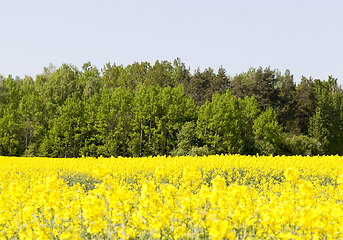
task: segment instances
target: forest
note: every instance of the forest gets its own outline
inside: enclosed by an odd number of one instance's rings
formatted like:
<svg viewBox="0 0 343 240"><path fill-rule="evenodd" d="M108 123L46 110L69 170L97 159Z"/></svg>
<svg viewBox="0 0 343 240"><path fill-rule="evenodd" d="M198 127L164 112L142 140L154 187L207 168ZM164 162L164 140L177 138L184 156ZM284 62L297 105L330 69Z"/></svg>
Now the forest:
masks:
<svg viewBox="0 0 343 240"><path fill-rule="evenodd" d="M276 69L264 68L251 68L244 72L230 77L222 66L216 71L210 68L200 71L199 67L193 74L178 57L173 62L163 61L135 63L125 66L108 63L100 70L89 62L84 63L81 70L70 64L64 64L58 69L51 64L34 77L27 76L23 78L0 75L0 156L59 157L68 158L84 156L123 157L162 156L233 154L255 155L343 155L343 90L337 83L337 79L331 76L326 80L303 77L298 85L288 69L283 73Z"/></svg>

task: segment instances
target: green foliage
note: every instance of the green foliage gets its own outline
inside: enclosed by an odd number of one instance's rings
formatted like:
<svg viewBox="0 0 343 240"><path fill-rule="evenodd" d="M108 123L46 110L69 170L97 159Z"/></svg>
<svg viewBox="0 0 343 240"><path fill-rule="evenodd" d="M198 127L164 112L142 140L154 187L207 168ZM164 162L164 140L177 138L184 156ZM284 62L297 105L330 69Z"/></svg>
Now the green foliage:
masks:
<svg viewBox="0 0 343 240"><path fill-rule="evenodd" d="M85 98L90 98L94 96L95 95L99 95L100 93L101 87L100 74L97 68L96 67L92 67L90 62L83 64L83 67L84 73L81 74L79 82L80 82L81 87L83 90L83 94Z"/></svg>
<svg viewBox="0 0 343 240"><path fill-rule="evenodd" d="M256 155L258 152L261 156L261 148L258 146L257 139L256 140L254 136L247 135L243 140L243 146L242 153L246 155ZM264 154L267 155L271 155L269 154Z"/></svg>
<svg viewBox="0 0 343 240"><path fill-rule="evenodd" d="M259 154L259 155L263 155L267 156L272 155L277 155L278 151L272 143L268 141L261 139L256 139L255 142L255 147L257 150Z"/></svg>
<svg viewBox="0 0 343 240"><path fill-rule="evenodd" d="M242 100L243 99L238 99L239 105L240 118L241 122L242 132L242 138L245 138L253 135L253 129L254 121L259 115L261 111L259 107L258 108L258 103L255 97L251 97L245 96L246 97Z"/></svg>
<svg viewBox="0 0 343 240"><path fill-rule="evenodd" d="M304 156L307 155L311 156L320 155L323 153L319 142L316 140L306 135L287 135L284 137L284 141L283 143L285 152L283 153L286 155L300 155Z"/></svg>
<svg viewBox="0 0 343 240"><path fill-rule="evenodd" d="M3 104L0 110L0 155L15 156L21 155L24 150L23 146L24 146L22 137L21 136L22 129L22 125L18 115L18 110L20 98L19 85L19 81L12 78L12 76L8 76L8 78L2 80L0 85L6 92L2 94L4 98L0 100Z"/></svg>
<svg viewBox="0 0 343 240"><path fill-rule="evenodd" d="M85 156L91 156L98 157L98 145L99 147L97 136L98 132L95 126L98 121L98 114L100 103L100 98L101 97L96 94L90 98L84 97L83 106L84 106L83 111L83 124L81 128L81 133L83 137L83 144L80 148L79 150L79 154Z"/></svg>
<svg viewBox="0 0 343 240"><path fill-rule="evenodd" d="M99 113L98 111L96 126L96 130L98 134L96 135L97 141L101 146L97 150L97 155L110 156L127 156L127 152L129 140L129 136L131 132L132 106L133 97L131 92L123 87L120 87L115 89L111 96L107 91L103 92L100 102Z"/></svg>
<svg viewBox="0 0 343 240"><path fill-rule="evenodd" d="M35 157L36 155L36 150L34 145L28 145L26 149L22 155L22 157Z"/></svg>
<svg viewBox="0 0 343 240"><path fill-rule="evenodd" d="M210 151L209 151L207 146L200 147L196 146L192 146L192 147L188 153L189 156L205 156L210 155Z"/></svg>
<svg viewBox="0 0 343 240"><path fill-rule="evenodd" d="M176 147L171 153L172 156L192 156L199 155L197 156L209 155L209 152L207 146L200 146L202 145L201 141L198 137L199 135L196 131L196 124L193 122L186 122L182 127L177 135L177 145Z"/></svg>
<svg viewBox="0 0 343 240"><path fill-rule="evenodd" d="M48 84L44 85L46 86L45 94L46 92L45 98L53 104L56 108L62 105L67 98L73 95L77 95L77 97L81 98L81 92L83 91L82 86L79 81L79 76L80 74L76 67L71 65L63 64L60 68L55 71L48 79Z"/></svg>
<svg viewBox="0 0 343 240"><path fill-rule="evenodd" d="M309 130L310 136L317 140L320 143L325 155L326 154L338 154L343 155L343 149L342 147L343 143L343 130L342 126L343 118L343 98L342 91L337 85L337 79L331 77L325 82L319 80L315 80L314 85L316 93L316 97L317 101L315 114L313 116L310 120L310 128Z"/></svg>
<svg viewBox="0 0 343 240"><path fill-rule="evenodd" d="M217 72L210 68L190 74L189 68L178 58L172 62L164 61L134 63L125 67L121 65L107 63L100 71L89 62L83 64L81 72L73 65L64 64L58 69L51 64L34 79L28 76L22 79L10 75L6 78L0 75L0 155L13 156L42 156L61 157L96 156L114 156L137 157L163 155L199 155L236 153L253 155L257 153L264 155L277 154L293 155L343 154L343 91L337 84L337 79L330 76L327 81L303 77L300 84L296 85L289 70L282 74L277 70L254 68L233 77L228 76L224 68L220 67Z"/></svg>
<svg viewBox="0 0 343 240"><path fill-rule="evenodd" d="M229 89L225 94L221 94L217 93L212 96L212 102L207 101L200 109L197 124L201 133L201 138L204 144L208 146L210 151L216 154L229 153L239 153L242 151L243 141L241 136L242 134L242 128L240 120L239 102Z"/></svg>
<svg viewBox="0 0 343 240"><path fill-rule="evenodd" d="M308 78L302 77L300 84L297 87L296 101L297 105L296 107L297 111L295 114L295 118L297 119L299 132L304 134L308 134L309 122L311 117L314 115L316 106L316 98L314 88L314 84L312 78L306 79Z"/></svg>
<svg viewBox="0 0 343 240"><path fill-rule="evenodd" d="M30 151L34 148L35 150L37 143L41 142L41 138L44 133L44 128L43 124L44 120L43 111L43 104L42 97L39 95L34 82L31 77L25 77L23 80L23 84L20 89L21 101L20 99L18 110L18 117L20 118L21 126L22 131L21 134L25 143L25 152L29 151L31 155L35 151ZM28 150L30 145L32 149Z"/></svg>
<svg viewBox="0 0 343 240"><path fill-rule="evenodd" d="M279 150L282 141L280 135L282 130L279 126L277 119L277 115L273 108L268 108L265 112L261 113L254 121L254 125L252 126L254 135L255 135L257 147L262 155L266 155L277 154Z"/></svg>
<svg viewBox="0 0 343 240"><path fill-rule="evenodd" d="M165 155L169 155L176 145L177 135L178 131L186 121L194 120L196 115L196 106L193 100L184 94L184 90L182 84L177 87L173 88L170 87L162 88L158 86L151 86L147 88L143 85L136 93L133 105L133 111L134 117L132 121L132 128L130 146L133 156Z"/></svg>
<svg viewBox="0 0 343 240"><path fill-rule="evenodd" d="M59 113L59 117L55 121L52 129L48 132L49 141L49 145L52 145L52 149L51 156L56 157L75 157L79 156L79 149L82 145L82 133L81 129L83 124L83 104L81 100L74 95L73 97L67 99L61 107Z"/></svg>
<svg viewBox="0 0 343 240"><path fill-rule="evenodd" d="M276 74L277 83L276 84L278 91L279 89L278 96L278 104L272 104L277 113L280 125L284 128L285 131L291 131L296 132L297 126L297 122L294 117L297 110L296 85L293 80L293 75L291 75L289 70L286 70L284 75L281 75L279 71Z"/></svg>

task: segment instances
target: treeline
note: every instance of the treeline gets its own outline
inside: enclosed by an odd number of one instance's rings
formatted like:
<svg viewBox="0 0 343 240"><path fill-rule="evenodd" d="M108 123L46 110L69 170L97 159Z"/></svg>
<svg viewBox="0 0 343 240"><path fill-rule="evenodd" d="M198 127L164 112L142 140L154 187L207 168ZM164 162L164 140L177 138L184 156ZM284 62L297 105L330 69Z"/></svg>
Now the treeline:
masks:
<svg viewBox="0 0 343 240"><path fill-rule="evenodd" d="M79 71L75 66L64 64L58 69L51 65L33 79L30 75L22 79L10 76L6 78L0 75L0 155L11 156L37 156L60 157L98 156L124 156L189 155L228 154L292 155L343 154L343 92L336 79L330 76L327 81L303 77L297 86L294 81L293 76L288 70L282 75L278 70L250 68L247 72L232 77L221 67L216 73L211 67L203 71L197 70L192 74L179 58L172 63L167 61L156 61L153 65L147 62L134 63L125 67L108 63L100 71L88 62Z"/></svg>

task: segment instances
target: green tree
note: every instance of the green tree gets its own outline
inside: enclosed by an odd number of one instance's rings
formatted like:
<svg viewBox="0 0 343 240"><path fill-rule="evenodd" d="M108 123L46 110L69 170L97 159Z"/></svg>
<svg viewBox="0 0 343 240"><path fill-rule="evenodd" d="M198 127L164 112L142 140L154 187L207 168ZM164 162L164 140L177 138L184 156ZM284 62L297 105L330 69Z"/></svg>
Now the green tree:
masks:
<svg viewBox="0 0 343 240"><path fill-rule="evenodd" d="M248 83L252 80L254 73L255 75L256 69L251 67L250 67L248 71L235 76L233 78L230 85L231 86L230 88L234 95L238 98L244 99L245 96L250 96L252 95L250 87Z"/></svg>
<svg viewBox="0 0 343 240"><path fill-rule="evenodd" d="M172 89L170 86L159 90L160 96L159 109L160 109L158 118L155 119L156 125L156 132L155 137L159 140L156 142L155 148L159 154L164 155L169 155L171 150L174 149L177 138L177 134L185 122L195 119L196 106L193 100L188 97L184 95L184 89L182 85L180 85L177 87Z"/></svg>
<svg viewBox="0 0 343 240"><path fill-rule="evenodd" d="M80 73L74 65L61 64L63 65L58 69L56 71L45 69L45 73L41 75L36 77L37 84L37 88L39 92L40 96L43 101L44 110L43 115L42 125L44 126L45 135L47 136L47 132L53 127L55 120L58 116L60 112L60 108L64 103L67 99L75 95L75 98L81 99L83 91L83 86L79 79Z"/></svg>
<svg viewBox="0 0 343 240"><path fill-rule="evenodd" d="M282 127L279 127L278 118L276 111L272 108L269 107L257 117L254 121L254 125L252 126L254 135L255 135L257 147L262 155L266 155L275 154L279 154L282 141L281 136Z"/></svg>
<svg viewBox="0 0 343 240"><path fill-rule="evenodd" d="M258 103L256 99L252 97L245 96L244 99L238 99L240 116L239 117L242 130L241 135L242 133L241 137L243 140L243 147L242 154L253 155L257 153L258 153L258 149L256 148L256 144L254 135L252 126L253 127L255 119L257 119L258 116L261 111L259 107L258 108Z"/></svg>
<svg viewBox="0 0 343 240"><path fill-rule="evenodd" d="M286 132L292 132L299 133L297 120L295 116L296 116L297 104L297 98L296 85L291 74L289 70L286 70L284 75L282 75L277 71L276 75L277 83L277 89L279 89L278 96L278 104L272 104L278 116L278 120L280 124Z"/></svg>
<svg viewBox="0 0 343 240"><path fill-rule="evenodd" d="M19 156L23 152L22 145L20 141L20 123L18 120L17 113L15 109L13 109L13 106L9 105L2 109L2 111L0 121L0 155L7 156Z"/></svg>
<svg viewBox="0 0 343 240"><path fill-rule="evenodd" d="M300 134L301 135L287 134L288 136L285 137L283 143L289 150L285 155L301 155L305 156L307 155L311 156L318 155L322 154L322 150L317 140L306 135Z"/></svg>
<svg viewBox="0 0 343 240"><path fill-rule="evenodd" d="M242 127L240 122L239 103L237 99L228 88L225 94L221 94L217 93L212 96L212 102L207 101L200 109L197 124L201 132L201 139L203 140L204 144L208 146L210 152L215 154L240 153L243 149L242 131Z"/></svg>
<svg viewBox="0 0 343 240"><path fill-rule="evenodd" d="M89 61L82 66L83 71L80 76L80 83L82 86L83 91L83 95L87 98L92 98L95 94L99 95L100 94L101 84L100 72L99 71L94 65L93 67Z"/></svg>
<svg viewBox="0 0 343 240"><path fill-rule="evenodd" d="M276 76L275 70L271 70L270 67L266 68L263 70L261 66L257 70L254 68L250 68L248 72L239 75L234 77L232 81L232 90L235 95L239 98L243 98L246 96L254 96L256 99L262 111L265 111L269 107L277 108L280 102L279 99L279 90L281 89L277 88L278 84L278 80Z"/></svg>
<svg viewBox="0 0 343 240"><path fill-rule="evenodd" d="M227 76L226 71L222 66L218 69L218 72L214 78L212 79L211 84L210 91L212 92L211 96L212 95L215 93L225 94L223 93L227 92L225 91L231 87L231 81L230 77Z"/></svg>
<svg viewBox="0 0 343 240"><path fill-rule="evenodd" d="M159 88L151 85L148 89L145 85L141 85L135 95L133 102L133 106L132 110L134 115L131 136L130 147L130 151L133 156L137 157L153 155L155 154L153 141L157 140L154 137L156 130L156 125L155 120L158 116Z"/></svg>
<svg viewBox="0 0 343 240"><path fill-rule="evenodd" d="M129 65L125 68L126 72L126 75L122 78L123 86L127 88L128 89L134 90L138 90L140 86L140 85L144 84L145 85L147 80L148 74L151 67L150 63L146 62L140 62L142 63L134 62L133 64Z"/></svg>
<svg viewBox="0 0 343 240"><path fill-rule="evenodd" d="M175 148L171 153L172 156L193 156L197 155L199 156L208 155L209 153L207 146L203 146L201 139L199 139L199 135L197 132L197 128L196 124L192 121L190 122L186 122L182 127L178 133L177 136L177 144Z"/></svg>
<svg viewBox="0 0 343 240"><path fill-rule="evenodd" d="M43 115L43 104L40 96L35 86L35 83L31 77L26 76L23 80L23 84L20 89L20 93L21 97L18 109L18 115L22 126L23 132L23 136L25 144L25 151L29 151L31 156L33 156L38 148L38 144L42 141L43 135L44 126L42 125Z"/></svg>
<svg viewBox="0 0 343 240"><path fill-rule="evenodd" d="M169 155L171 151L176 145L177 134L182 125L187 121L191 121L195 119L196 115L196 106L193 99L185 95L183 85L173 88L169 87L163 88L151 85L150 87L141 86L135 95L133 107L134 116L131 137L130 148L133 156L165 155Z"/></svg>
<svg viewBox="0 0 343 240"><path fill-rule="evenodd" d="M132 105L133 97L130 91L122 87L117 87L111 95L107 92L104 91L101 98L100 107L97 118L98 120L96 124L97 132L98 132L97 139L99 144L98 149L98 154L106 156L124 156L124 157L128 155L128 150L129 138L131 130L132 112Z"/></svg>
<svg viewBox="0 0 343 240"><path fill-rule="evenodd" d="M186 95L191 96L192 96L191 82L191 78L190 69L186 67L187 66L183 63L182 63L180 58L176 58L178 59L174 59L173 66L173 71L169 74L171 74L172 81L175 82L175 86L177 86L181 84L184 86L184 91Z"/></svg>
<svg viewBox="0 0 343 240"><path fill-rule="evenodd" d="M191 90L191 95L196 103L199 105L203 105L206 101L211 99L212 93L210 88L212 83L216 77L214 72L213 69L209 68L204 70L202 73L198 67L191 79L189 86Z"/></svg>
<svg viewBox="0 0 343 240"><path fill-rule="evenodd" d="M171 63L167 61L156 61L154 65L152 67L148 68L146 79L143 83L148 87L151 85L163 87L172 86L170 87L175 87L175 79L173 78L177 77L174 72L173 67Z"/></svg>
<svg viewBox="0 0 343 240"><path fill-rule="evenodd" d="M46 143L48 148L51 152L49 152L50 156L55 157L78 157L80 148L82 148L83 144L82 134L83 116L83 102L76 94L71 97L66 99L64 103L60 108L58 116L54 122L52 129L48 133L48 138Z"/></svg>
<svg viewBox="0 0 343 240"><path fill-rule="evenodd" d="M127 78L126 69L124 69L122 65L117 66L114 62L111 66L111 64L107 63L101 71L102 73L101 84L101 88L109 90L110 93L114 91L117 87L121 86L128 87L126 81Z"/></svg>
<svg viewBox="0 0 343 240"><path fill-rule="evenodd" d="M308 134L310 118L311 119L315 113L316 109L316 97L314 87L314 83L312 78L307 79L303 76L300 83L297 87L297 96L296 94L297 100L297 112L295 116L298 120L297 120L299 124L298 127L300 132L304 134Z"/></svg>
<svg viewBox="0 0 343 240"><path fill-rule="evenodd" d="M176 156L187 156L193 146L197 146L198 144L198 137L196 131L196 125L192 122L186 122L182 127L177 135L177 146L171 153L171 155Z"/></svg>
<svg viewBox="0 0 343 240"><path fill-rule="evenodd" d="M83 116L84 118L82 127L81 132L83 139L84 144L80 148L80 155L97 157L101 155L98 154L98 148L99 144L97 139L98 133L96 126L98 122L98 114L100 106L100 96L95 93L90 99L86 92L83 101Z"/></svg>
<svg viewBox="0 0 343 240"><path fill-rule="evenodd" d="M22 131L22 126L19 119L18 112L18 108L20 99L19 90L19 83L20 79L13 79L10 74L6 79L4 79L0 82L0 86L4 92L1 96L5 99L1 99L2 105L0 109L0 155L15 156L19 156L24 150L24 145L22 141L21 135Z"/></svg>
<svg viewBox="0 0 343 240"><path fill-rule="evenodd" d="M83 90L79 80L80 73L75 66L64 64L52 74L45 85L46 87L46 91L45 93L47 98L57 107L62 105L66 99L74 95L79 98L81 98Z"/></svg>
<svg viewBox="0 0 343 240"><path fill-rule="evenodd" d="M325 155L326 154L343 154L342 143L343 145L343 130L342 126L343 118L343 92L341 88L337 86L337 79L330 76L329 77L328 81L314 80L314 88L316 92L316 97L317 101L315 114L313 116L310 120L310 125L309 134L320 143Z"/></svg>

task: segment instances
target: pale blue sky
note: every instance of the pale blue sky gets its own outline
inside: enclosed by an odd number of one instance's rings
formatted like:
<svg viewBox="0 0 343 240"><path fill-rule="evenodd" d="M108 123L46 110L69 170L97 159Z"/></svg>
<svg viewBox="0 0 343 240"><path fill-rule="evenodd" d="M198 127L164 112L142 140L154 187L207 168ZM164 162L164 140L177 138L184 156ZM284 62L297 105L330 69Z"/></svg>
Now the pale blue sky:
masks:
<svg viewBox="0 0 343 240"><path fill-rule="evenodd" d="M89 61L100 69L108 62L125 65L135 62L147 61L153 64L157 60L172 60L178 57L193 71L197 68L204 69L210 67L216 70L222 65L231 76L248 70L250 66L278 68L282 73L289 68L296 82L300 81L302 75L326 80L329 75L338 78L338 82L343 85L343 1L288 0L282 1L253 0L227 1L148 0L142 1L78 0L40 1L11 0L0 3L0 74L24 77L26 75L33 76L43 72L43 68L51 63L59 67L64 63L72 63L80 69L83 63Z"/></svg>

